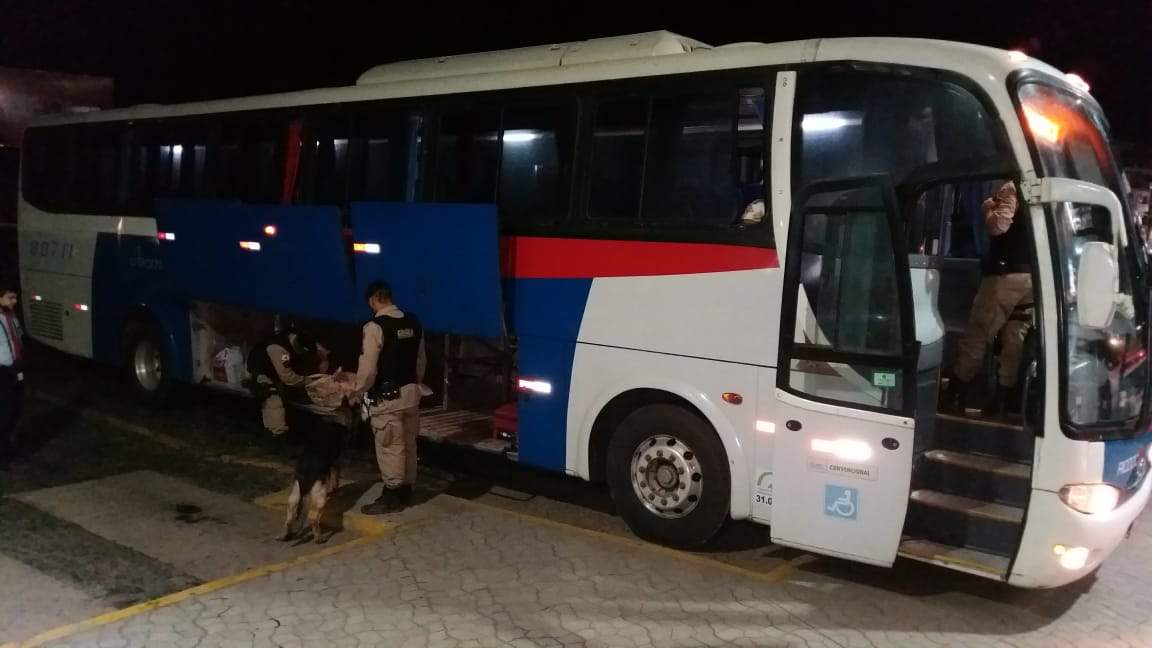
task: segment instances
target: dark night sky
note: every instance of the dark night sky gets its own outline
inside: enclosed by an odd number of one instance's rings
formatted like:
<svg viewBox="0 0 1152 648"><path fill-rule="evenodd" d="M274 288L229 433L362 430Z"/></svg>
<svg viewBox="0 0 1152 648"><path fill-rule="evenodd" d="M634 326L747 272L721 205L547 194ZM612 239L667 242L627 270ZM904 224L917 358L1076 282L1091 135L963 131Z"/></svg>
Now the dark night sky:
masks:
<svg viewBox="0 0 1152 648"><path fill-rule="evenodd" d="M1084 75L1111 118L1117 138L1137 145L1146 161L1152 151L1152 86L1148 66L1152 59L1152 0L1055 0L1023 2L975 0L900 2L889 0L846 2L765 0L726 4L713 0L651 3L533 2L476 2L458 5L431 1L362 3L298 0L169 1L163 0L0 0L0 65L88 73L115 77L118 103L172 102L352 83L359 73L375 64L393 60L505 48L665 28L713 44L737 41L777 41L823 36L879 35L931 37L1022 49L1058 67Z"/></svg>

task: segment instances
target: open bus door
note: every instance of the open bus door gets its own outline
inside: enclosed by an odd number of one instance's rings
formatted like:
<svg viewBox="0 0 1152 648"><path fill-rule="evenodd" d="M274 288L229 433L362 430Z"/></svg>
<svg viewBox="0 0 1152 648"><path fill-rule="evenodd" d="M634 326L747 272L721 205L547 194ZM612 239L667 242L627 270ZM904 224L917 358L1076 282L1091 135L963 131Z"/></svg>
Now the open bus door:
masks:
<svg viewBox="0 0 1152 648"><path fill-rule="evenodd" d="M914 444L916 366L920 345L916 342L908 263L895 193L888 175L811 184L799 197L789 227L776 389L777 417L773 457L773 504L770 533L774 542L879 565L890 566L896 557L908 504Z"/></svg>

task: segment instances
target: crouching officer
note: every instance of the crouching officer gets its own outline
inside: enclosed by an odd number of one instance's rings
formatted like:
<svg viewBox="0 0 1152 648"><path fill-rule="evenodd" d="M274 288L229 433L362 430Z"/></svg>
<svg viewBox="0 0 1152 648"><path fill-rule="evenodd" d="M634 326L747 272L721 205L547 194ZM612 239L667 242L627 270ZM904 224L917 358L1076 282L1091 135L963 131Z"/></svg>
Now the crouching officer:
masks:
<svg viewBox="0 0 1152 648"><path fill-rule="evenodd" d="M246 363L250 377L249 388L262 404L262 420L264 427L274 435L281 435L289 431L285 409L285 400L301 402L306 400L305 379L296 369L304 358L315 355L318 351L318 344L308 336L297 331L291 324L254 347Z"/></svg>
<svg viewBox="0 0 1152 648"><path fill-rule="evenodd" d="M379 498L361 509L364 514L374 515L402 509L410 503L417 470L416 445L419 427L420 384L424 373L425 359L422 327L416 317L399 309L392 301L392 290L386 282L378 281L370 285L365 296L375 317L363 326L362 346L355 386L355 394L361 396L369 414L375 442L376 456L384 487Z"/></svg>

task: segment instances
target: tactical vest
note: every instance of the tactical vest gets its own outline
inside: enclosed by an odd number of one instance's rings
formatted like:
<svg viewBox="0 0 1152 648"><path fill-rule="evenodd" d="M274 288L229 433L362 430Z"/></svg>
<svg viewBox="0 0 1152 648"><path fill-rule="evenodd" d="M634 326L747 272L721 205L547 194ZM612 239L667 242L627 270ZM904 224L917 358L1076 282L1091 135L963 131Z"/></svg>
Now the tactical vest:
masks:
<svg viewBox="0 0 1152 648"><path fill-rule="evenodd" d="M414 315L407 314L398 318L385 315L372 319L383 331L383 344L377 362L377 375L373 391L391 391L418 381L417 370L417 360L423 331L418 319Z"/></svg>

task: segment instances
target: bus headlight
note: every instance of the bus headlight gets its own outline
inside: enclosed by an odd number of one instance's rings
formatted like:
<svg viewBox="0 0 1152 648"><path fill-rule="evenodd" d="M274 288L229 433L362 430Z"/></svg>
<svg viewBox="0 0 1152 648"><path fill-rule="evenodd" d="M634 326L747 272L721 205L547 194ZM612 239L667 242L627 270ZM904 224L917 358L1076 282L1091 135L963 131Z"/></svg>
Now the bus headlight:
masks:
<svg viewBox="0 0 1152 648"><path fill-rule="evenodd" d="M1059 495L1063 502L1071 508L1081 513L1090 514L1106 513L1115 510L1120 501L1121 493L1119 489L1109 484L1074 484L1065 486L1060 490Z"/></svg>

